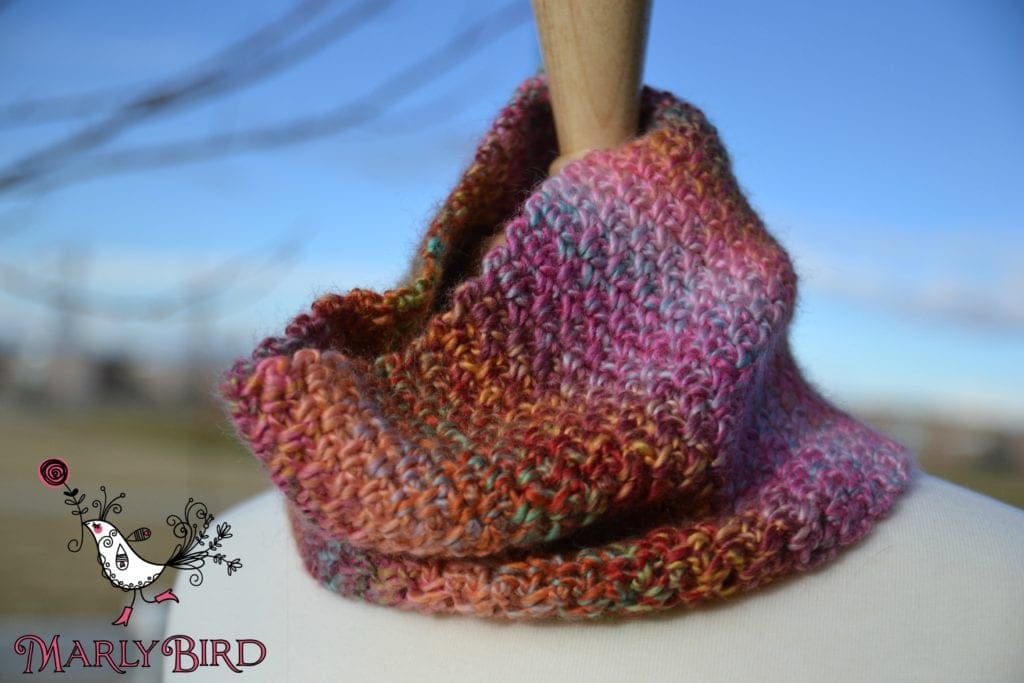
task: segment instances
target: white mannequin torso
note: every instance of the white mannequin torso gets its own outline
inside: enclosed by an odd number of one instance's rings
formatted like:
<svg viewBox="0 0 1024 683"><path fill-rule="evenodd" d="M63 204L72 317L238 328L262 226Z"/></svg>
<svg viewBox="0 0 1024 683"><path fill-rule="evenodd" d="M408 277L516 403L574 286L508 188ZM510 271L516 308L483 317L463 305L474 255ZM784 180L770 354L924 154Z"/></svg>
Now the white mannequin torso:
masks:
<svg viewBox="0 0 1024 683"><path fill-rule="evenodd" d="M1024 512L923 474L886 519L879 523L866 539L820 569L705 608L671 610L666 613L604 623L553 623L493 622L458 616L430 616L341 597L322 588L305 571L291 537L281 495L269 491L217 516L233 525L232 556L242 556L245 567L231 578L211 568L201 589L191 588L181 576L176 590L182 601L171 609L166 634L188 634L195 638L257 638L267 646L266 660L245 672L245 680L452 681L656 681L1024 681ZM219 680L232 674L223 667L199 669L188 680ZM165 675L174 663L164 658Z"/></svg>

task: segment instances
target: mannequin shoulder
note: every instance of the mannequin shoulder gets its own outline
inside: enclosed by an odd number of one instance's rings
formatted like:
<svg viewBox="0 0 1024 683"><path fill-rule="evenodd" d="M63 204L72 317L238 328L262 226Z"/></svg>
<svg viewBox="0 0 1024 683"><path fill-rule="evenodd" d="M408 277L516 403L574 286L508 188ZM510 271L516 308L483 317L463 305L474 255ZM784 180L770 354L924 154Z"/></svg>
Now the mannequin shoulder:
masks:
<svg viewBox="0 0 1024 683"><path fill-rule="evenodd" d="M892 599L910 611L919 611L921 626L933 631L937 625L965 625L964 618L979 620L971 627L998 642L1012 635L1018 644L1024 642L1024 622L1017 612L1024 603L1024 511L932 476L921 475L899 503L889 518L880 523L865 542L851 550L849 564L862 564L866 572L893 591Z"/></svg>
<svg viewBox="0 0 1024 683"><path fill-rule="evenodd" d="M864 539L821 568L705 608L679 610L611 624L562 624L497 623L465 618L436 618L331 595L306 573L296 552L282 498L275 490L261 494L219 515L233 525L232 553L243 557L244 568L229 578L210 571L209 584L193 590L179 580L181 600L169 617L168 632L211 638L256 638L266 643L269 655L260 675L304 675L326 670L351 678L442 680L576 680L837 680L1024 681L1024 618L1024 512L934 477L920 475L889 515ZM531 652L531 656L509 660L509 652ZM402 657L395 657L395 642L401 642Z"/></svg>
<svg viewBox="0 0 1024 683"><path fill-rule="evenodd" d="M920 475L911 488L903 497L893 515L878 527L880 535L900 541L905 551L926 553L930 556L940 555L951 563L963 566L976 563L993 564L994 560L1001 559L1018 565L1024 557L1024 511L930 475Z"/></svg>

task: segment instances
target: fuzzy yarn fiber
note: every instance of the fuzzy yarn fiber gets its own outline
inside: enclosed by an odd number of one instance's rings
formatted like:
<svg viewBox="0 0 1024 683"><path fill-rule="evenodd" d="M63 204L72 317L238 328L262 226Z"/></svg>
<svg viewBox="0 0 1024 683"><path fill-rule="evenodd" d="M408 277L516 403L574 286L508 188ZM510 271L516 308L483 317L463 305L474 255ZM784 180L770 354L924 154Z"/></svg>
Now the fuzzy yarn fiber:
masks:
<svg viewBox="0 0 1024 683"><path fill-rule="evenodd" d="M506 618L581 618L642 613L729 596L821 564L865 535L888 512L916 469L906 449L830 405L802 377L786 341L796 293L794 267L739 191L719 136L699 110L665 92L644 88L641 135L615 150L592 152L546 180L546 168L557 153L546 81L540 76L524 82L483 139L472 164L426 231L403 283L381 294L363 289L320 297L279 336L267 339L228 372L222 389L237 430L286 496L296 541L309 573L337 593L403 609ZM477 273L473 251L504 225L507 241L486 254Z"/></svg>

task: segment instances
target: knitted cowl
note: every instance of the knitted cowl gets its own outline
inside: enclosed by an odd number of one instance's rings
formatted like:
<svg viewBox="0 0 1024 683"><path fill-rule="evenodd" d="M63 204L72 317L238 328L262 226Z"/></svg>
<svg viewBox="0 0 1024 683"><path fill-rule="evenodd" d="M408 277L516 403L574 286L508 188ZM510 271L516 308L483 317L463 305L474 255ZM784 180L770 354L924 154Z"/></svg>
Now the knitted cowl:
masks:
<svg viewBox="0 0 1024 683"><path fill-rule="evenodd" d="M578 618L649 612L736 594L820 564L869 532L907 486L915 466L907 450L830 405L802 377L788 348L787 331L794 308L796 278L790 260L742 196L716 131L699 110L667 93L644 89L640 136L614 150L590 153L544 180L556 148L546 82L538 76L525 82L483 139L470 166L423 236L405 283L381 294L363 289L320 297L278 337L268 338L229 371L223 387L237 430L286 496L295 539L309 573L336 593L403 609L507 618ZM503 227L508 241L488 251L477 274L471 256L485 238Z"/></svg>

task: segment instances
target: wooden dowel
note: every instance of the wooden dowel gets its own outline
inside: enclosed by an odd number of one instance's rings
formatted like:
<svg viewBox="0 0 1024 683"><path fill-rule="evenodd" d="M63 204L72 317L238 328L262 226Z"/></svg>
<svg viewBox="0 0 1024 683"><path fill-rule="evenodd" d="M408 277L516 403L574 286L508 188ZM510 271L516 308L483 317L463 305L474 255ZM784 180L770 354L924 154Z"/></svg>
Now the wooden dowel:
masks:
<svg viewBox="0 0 1024 683"><path fill-rule="evenodd" d="M641 81L650 10L649 0L531 0L544 59L561 156L552 164L551 172L556 173L566 163L590 150L615 147L634 136L638 128Z"/></svg>
<svg viewBox="0 0 1024 683"><path fill-rule="evenodd" d="M559 146L560 155L551 165L549 172L554 175L567 163L591 150L616 147L637 134L643 66L650 12L650 0L531 0L542 49ZM503 231L486 240L481 254L504 242L505 238Z"/></svg>

